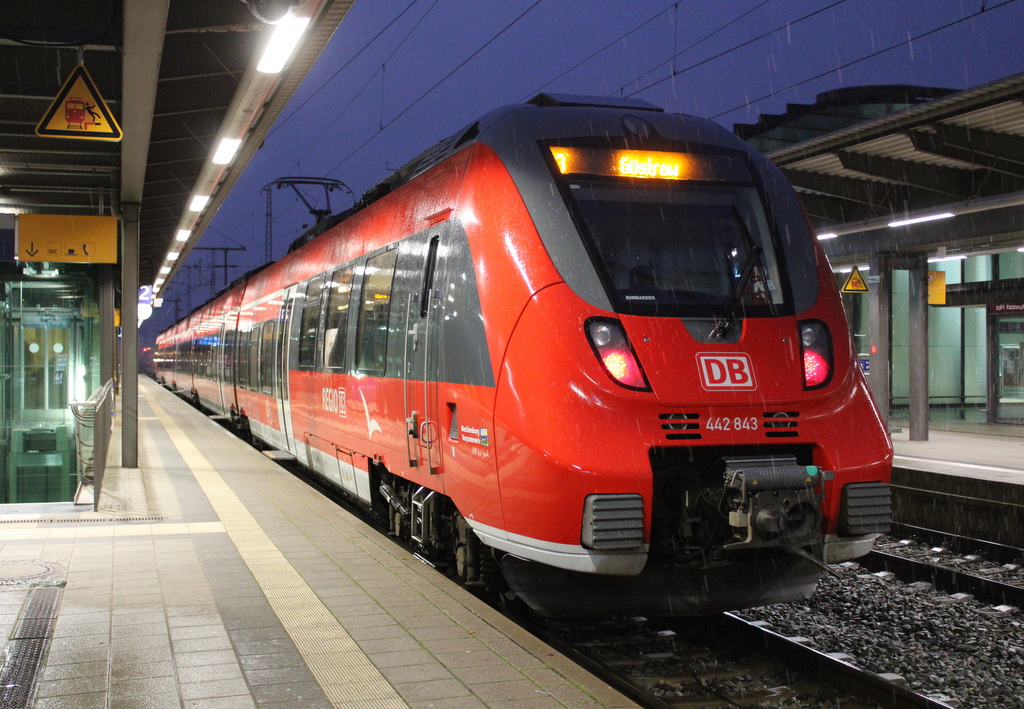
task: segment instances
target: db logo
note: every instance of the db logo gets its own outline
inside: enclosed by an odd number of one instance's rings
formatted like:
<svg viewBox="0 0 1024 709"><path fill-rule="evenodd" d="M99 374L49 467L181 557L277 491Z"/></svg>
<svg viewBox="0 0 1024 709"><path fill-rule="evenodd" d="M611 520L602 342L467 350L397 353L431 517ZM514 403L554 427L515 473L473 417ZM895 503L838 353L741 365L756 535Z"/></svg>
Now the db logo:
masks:
<svg viewBox="0 0 1024 709"><path fill-rule="evenodd" d="M696 355L703 386L708 390L719 390L726 389L730 390L751 391L756 390L757 386L749 356L743 353L730 354L712 353L699 353Z"/></svg>

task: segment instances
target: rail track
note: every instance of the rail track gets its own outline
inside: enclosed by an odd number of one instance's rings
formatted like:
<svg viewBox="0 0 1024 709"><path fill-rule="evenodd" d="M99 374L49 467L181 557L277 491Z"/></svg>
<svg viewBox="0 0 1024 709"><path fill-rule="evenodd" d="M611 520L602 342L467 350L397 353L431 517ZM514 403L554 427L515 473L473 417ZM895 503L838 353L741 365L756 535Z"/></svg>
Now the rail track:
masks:
<svg viewBox="0 0 1024 709"><path fill-rule="evenodd" d="M817 647L815 640L778 632L767 622L746 619L733 612L700 619L611 618L603 620L546 620L476 589L471 589L511 618L643 707L686 709L729 707L848 707L852 709L947 709L960 705L942 695L929 696L912 690L903 678L894 673L876 673L860 667L851 655ZM1024 591L1021 587L881 550L862 560L864 569L892 573L909 583L926 582L951 593L969 593L978 599L1021 607ZM982 549L1010 565L1021 559L1021 550L999 545L986 545L940 532L931 537L916 529L908 531L928 543L945 544L944 549ZM387 535L387 529L363 513L362 509L318 475L290 462L282 465ZM854 563L846 574L856 574L859 569Z"/></svg>

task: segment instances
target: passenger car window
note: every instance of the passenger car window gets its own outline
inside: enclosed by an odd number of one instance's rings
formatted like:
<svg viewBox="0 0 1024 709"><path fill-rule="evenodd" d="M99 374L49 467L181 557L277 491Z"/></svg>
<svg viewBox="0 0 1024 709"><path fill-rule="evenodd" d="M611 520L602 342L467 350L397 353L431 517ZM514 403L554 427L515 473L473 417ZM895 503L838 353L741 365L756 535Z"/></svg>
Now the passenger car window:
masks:
<svg viewBox="0 0 1024 709"><path fill-rule="evenodd" d="M345 365L348 315L351 297L353 270L352 265L338 269L328 283L329 293L327 301L327 310L323 346L323 362L328 369L343 369Z"/></svg>
<svg viewBox="0 0 1024 709"><path fill-rule="evenodd" d="M384 374L386 369L386 351L391 291L398 251L394 249L377 255L367 260L364 272L364 276L359 304L359 318L356 347L357 355L357 367L360 371L375 374Z"/></svg>
<svg viewBox="0 0 1024 709"><path fill-rule="evenodd" d="M298 363L300 369L310 369L315 368L317 335L320 317L321 294L323 290L324 280L322 276L311 281L307 284L300 325Z"/></svg>

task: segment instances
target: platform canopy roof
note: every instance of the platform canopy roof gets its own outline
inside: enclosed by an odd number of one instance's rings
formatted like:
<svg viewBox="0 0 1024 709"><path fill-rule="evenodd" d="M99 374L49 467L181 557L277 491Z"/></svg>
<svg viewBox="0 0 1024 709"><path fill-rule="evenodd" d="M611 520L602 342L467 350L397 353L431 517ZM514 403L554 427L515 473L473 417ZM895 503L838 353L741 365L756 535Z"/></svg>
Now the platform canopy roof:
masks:
<svg viewBox="0 0 1024 709"><path fill-rule="evenodd" d="M190 247L208 223L294 91L351 6L353 0L294 0L294 14L312 18L296 51L279 74L260 73L255 69L274 27L259 20L271 18L285 0L36 0L4 4L0 19L0 212L66 214L119 214L123 203L140 203L140 284L152 283L179 231L191 231ZM67 76L83 63L96 88L124 132L121 142L36 136L36 127L59 93ZM243 138L236 157L227 166L211 163L213 152L223 137ZM191 212L188 208L197 193L212 197L201 212Z"/></svg>
<svg viewBox="0 0 1024 709"><path fill-rule="evenodd" d="M992 253L1024 246L1024 73L971 89L962 91L768 153L794 185L818 233L838 235L822 243L834 263L862 262L872 251L937 252L942 249L946 255ZM893 222L946 214L954 217L897 227L888 226Z"/></svg>

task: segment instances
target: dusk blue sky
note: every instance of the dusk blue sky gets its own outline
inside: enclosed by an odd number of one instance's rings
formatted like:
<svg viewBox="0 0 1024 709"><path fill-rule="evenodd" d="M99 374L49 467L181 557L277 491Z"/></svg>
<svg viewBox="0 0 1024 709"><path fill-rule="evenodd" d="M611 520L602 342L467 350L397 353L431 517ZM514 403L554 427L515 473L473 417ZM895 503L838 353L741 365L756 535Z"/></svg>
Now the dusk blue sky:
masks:
<svg viewBox="0 0 1024 709"><path fill-rule="evenodd" d="M199 242L200 247L244 245L248 251L231 253L231 279L264 261L264 184L288 174L343 180L358 195L429 146L497 106L524 101L540 92L635 96L672 111L710 118L731 129L734 123L754 123L762 113L783 113L787 103L813 103L818 92L869 84L910 84L963 90L1024 71L1024 0L519 0L358 0L296 93ZM274 256L279 258L311 218L296 197L282 189L274 194ZM174 320L174 306L169 302L143 326L142 338L151 340ZM210 297L208 266L193 275L190 306L195 307ZM187 314L188 291L183 270L164 292L168 299L180 298L179 315ZM209 263L215 252L193 250L186 264ZM330 206L337 212L351 205L351 199L335 193ZM216 289L224 285L217 253Z"/></svg>

